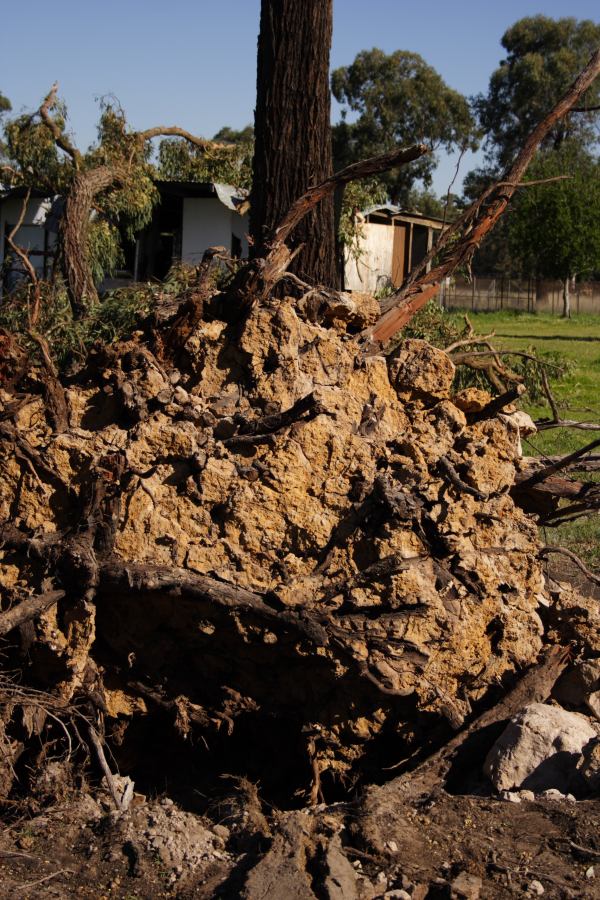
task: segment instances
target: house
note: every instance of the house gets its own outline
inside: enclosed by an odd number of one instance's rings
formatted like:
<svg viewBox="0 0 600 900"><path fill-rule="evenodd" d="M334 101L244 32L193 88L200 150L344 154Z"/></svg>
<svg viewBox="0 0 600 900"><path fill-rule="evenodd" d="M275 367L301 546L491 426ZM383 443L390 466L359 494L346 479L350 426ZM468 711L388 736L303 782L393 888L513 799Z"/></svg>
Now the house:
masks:
<svg viewBox="0 0 600 900"><path fill-rule="evenodd" d="M247 204L245 193L225 184L169 181L156 181L161 200L154 208L151 222L137 237L134 243L123 241L125 267L113 277L105 279L101 287L105 290L135 281L162 280L175 261L196 265L201 261L204 251L211 246L223 246L235 257L248 256L248 227ZM45 278L50 275L54 259L60 218L63 204L62 198L52 198L37 190L31 194L22 224L15 236L16 243L26 249L40 277ZM20 216L26 192L23 187L0 192L0 267L8 257L10 264L4 268L0 289L10 290L23 275L21 263L12 261L7 238Z"/></svg>
<svg viewBox="0 0 600 900"><path fill-rule="evenodd" d="M29 198L21 226L15 236L16 243L27 251L30 260L40 278L48 278L51 274L55 253L62 202L60 198L49 197L42 191L32 189ZM20 219L23 212L23 204L27 194L27 189L23 187L0 190L0 266L3 266L5 259L10 256L8 237ZM11 260L11 264L4 267L3 277L0 281L0 292L3 286L9 291L22 276L22 263Z"/></svg>
<svg viewBox="0 0 600 900"><path fill-rule="evenodd" d="M366 291L375 293L389 286L399 287L411 270L423 259L436 243L445 225L442 219L425 216L415 211L403 211L400 207L389 204L370 207L358 215L359 236L356 245L351 249L345 251L344 268L344 286L346 290Z"/></svg>
<svg viewBox="0 0 600 900"><path fill-rule="evenodd" d="M232 257L248 257L248 205L245 192L226 184L171 181L155 181L161 201L155 206L151 223L138 236L135 245L125 246L127 269L122 275L136 281L163 280L172 264L179 261L192 265L199 264L206 249L211 246L224 246Z"/></svg>

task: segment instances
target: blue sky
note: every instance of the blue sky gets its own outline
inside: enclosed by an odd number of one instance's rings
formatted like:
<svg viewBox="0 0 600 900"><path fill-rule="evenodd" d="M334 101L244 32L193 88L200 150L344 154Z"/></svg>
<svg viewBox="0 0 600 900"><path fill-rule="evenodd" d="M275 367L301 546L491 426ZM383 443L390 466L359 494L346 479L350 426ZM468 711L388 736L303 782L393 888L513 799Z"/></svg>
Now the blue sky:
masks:
<svg viewBox="0 0 600 900"><path fill-rule="evenodd" d="M19 3L13 1L3 10L0 40L0 91L10 98L15 110L35 108L54 80L59 80L61 97L68 103L70 127L82 147L94 140L98 96L113 94L119 99L134 127L177 124L203 136L211 136L224 124L239 128L252 121L255 95L256 38L258 33L260 0L161 0L53 0L30 0ZM420 53L451 86L470 96L486 89L490 75L502 57L501 36L508 26L525 15L572 16L600 21L599 0L505 0L501 3L469 0L429 0L419 3L409 0L334 0L334 32L331 68L349 64L360 50L378 46L388 53L400 48ZM434 183L438 192L444 192L453 173L454 162L447 158L441 160ZM464 158L461 176L473 165L473 160Z"/></svg>

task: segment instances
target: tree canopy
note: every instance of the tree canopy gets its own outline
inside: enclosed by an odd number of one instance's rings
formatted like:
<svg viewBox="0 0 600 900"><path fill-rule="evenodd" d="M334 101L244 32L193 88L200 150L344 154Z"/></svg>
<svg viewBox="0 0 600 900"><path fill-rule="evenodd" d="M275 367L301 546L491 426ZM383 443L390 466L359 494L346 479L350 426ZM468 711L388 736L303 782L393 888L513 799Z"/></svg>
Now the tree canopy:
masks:
<svg viewBox="0 0 600 900"><path fill-rule="evenodd" d="M588 20L579 21L574 18L553 19L543 15L521 18L506 31L501 42L507 54L491 76L487 95L480 94L475 98L474 105L482 130L486 135L486 150L489 165L503 168L509 163L532 129L555 104L600 44L600 25ZM598 140L597 125L600 113L573 112L557 123L546 139L543 147L558 148L566 139L575 139L588 146ZM600 84L597 80L587 91L582 106L587 108L600 106Z"/></svg>
<svg viewBox="0 0 600 900"><path fill-rule="evenodd" d="M531 166L528 180L548 179L568 175L565 179L537 185L522 190L508 219L509 242L513 254L522 261L523 269L537 276L564 280L577 275L587 275L600 269L600 161L572 140L563 144L559 151L546 151Z"/></svg>
<svg viewBox="0 0 600 900"><path fill-rule="evenodd" d="M239 188L250 189L252 176L253 138L253 128L249 126L239 132L226 126L218 131L213 140L221 145L210 151L198 147L183 139L168 138L161 141L158 148L157 171L158 177L165 180L173 180L206 182L213 181L231 184ZM229 145L224 149L223 144Z"/></svg>
<svg viewBox="0 0 600 900"><path fill-rule="evenodd" d="M177 126L158 126L141 131L132 131L121 108L114 100L102 101L97 142L85 153L76 147L66 128L66 109L57 96L55 84L37 111L16 117L6 124L5 130L10 166L5 169L11 184L47 190L49 196L60 194L66 198L61 223L61 257L71 303L76 316L81 316L97 299L96 282L117 265L121 257L121 234L133 240L134 235L149 223L158 194L154 181L156 170L152 162L152 140L162 137L175 138L193 145L200 153L233 156L240 151L235 144L218 144L190 134Z"/></svg>
<svg viewBox="0 0 600 900"><path fill-rule="evenodd" d="M332 90L336 99L342 106L342 120L333 129L334 156L336 168L390 149L399 144L410 144L417 140L429 144L433 150L442 147L450 151L459 148L476 149L477 143L474 122L466 98L446 84L438 73L417 54L400 50L388 55L378 48L360 52L351 65L336 69L332 76ZM412 186L419 180L428 188L437 160L432 152L406 168L388 173L383 180L392 199L397 202L405 201ZM349 122L348 112L357 114L355 121Z"/></svg>

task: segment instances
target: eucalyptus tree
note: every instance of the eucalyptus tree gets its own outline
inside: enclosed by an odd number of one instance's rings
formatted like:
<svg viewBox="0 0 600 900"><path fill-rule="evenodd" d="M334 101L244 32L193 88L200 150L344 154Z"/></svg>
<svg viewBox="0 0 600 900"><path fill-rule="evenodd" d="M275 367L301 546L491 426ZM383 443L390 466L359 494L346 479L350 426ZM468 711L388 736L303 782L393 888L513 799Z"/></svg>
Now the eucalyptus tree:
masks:
<svg viewBox="0 0 600 900"><path fill-rule="evenodd" d="M11 183L46 190L49 195L64 195L65 201L60 226L60 247L62 267L74 318L81 318L98 299L96 283L101 270L108 268L119 257L121 232L131 238L149 222L159 195L153 180L157 172L151 161L153 140L160 137L174 137L190 143L206 154L230 154L235 145L215 143L193 135L178 126L158 126L141 131L130 130L123 110L113 102L103 102L101 110L97 141L86 153L77 148L66 127L66 108L59 100L55 83L37 111L17 117L6 124L5 133L10 166L7 170Z"/></svg>
<svg viewBox="0 0 600 900"><path fill-rule="evenodd" d="M270 233L288 211L294 201L312 185L332 175L330 115L329 61L332 31L332 0L262 0L258 45L253 182L250 204L250 226L254 254L261 254ZM333 200L329 198L320 203L316 210L305 217L291 236L291 246L300 250L292 264L293 271L315 281L334 287L338 279L335 245Z"/></svg>
<svg viewBox="0 0 600 900"><path fill-rule="evenodd" d="M502 169L508 165L534 126L554 105L600 45L600 25L589 20L579 21L572 17L553 19L543 15L521 18L505 32L501 40L506 56L491 75L487 95L479 94L474 101L474 107L486 138L488 166ZM558 149L565 140L578 141L582 147L592 147L598 140L598 124L600 120L600 83L597 79L588 89L579 106L554 125L544 142L544 149Z"/></svg>
<svg viewBox="0 0 600 900"><path fill-rule="evenodd" d="M475 149L477 145L476 129L466 98L446 84L439 74L417 54L401 50L388 54L376 48L359 52L351 65L336 69L332 75L332 88L335 98L342 106L342 119L333 129L335 168L393 148L399 144L410 144L417 140L429 145L433 152L407 166L380 176L393 202L407 202L412 188L419 181L428 188L436 164L435 149ZM351 123L348 119L348 112L357 117Z"/></svg>

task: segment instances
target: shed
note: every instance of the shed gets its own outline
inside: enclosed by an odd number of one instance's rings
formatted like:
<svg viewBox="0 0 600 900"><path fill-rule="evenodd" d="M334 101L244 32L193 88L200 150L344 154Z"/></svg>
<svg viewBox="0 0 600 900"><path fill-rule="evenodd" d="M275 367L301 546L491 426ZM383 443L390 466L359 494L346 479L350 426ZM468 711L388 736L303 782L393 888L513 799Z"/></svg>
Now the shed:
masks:
<svg viewBox="0 0 600 900"><path fill-rule="evenodd" d="M426 216L416 211L407 211L390 204L370 207L357 215L360 233L356 245L350 250L345 250L344 267L344 288L350 290L376 292L388 286L399 287L410 272L434 246L446 224L442 219Z"/></svg>

